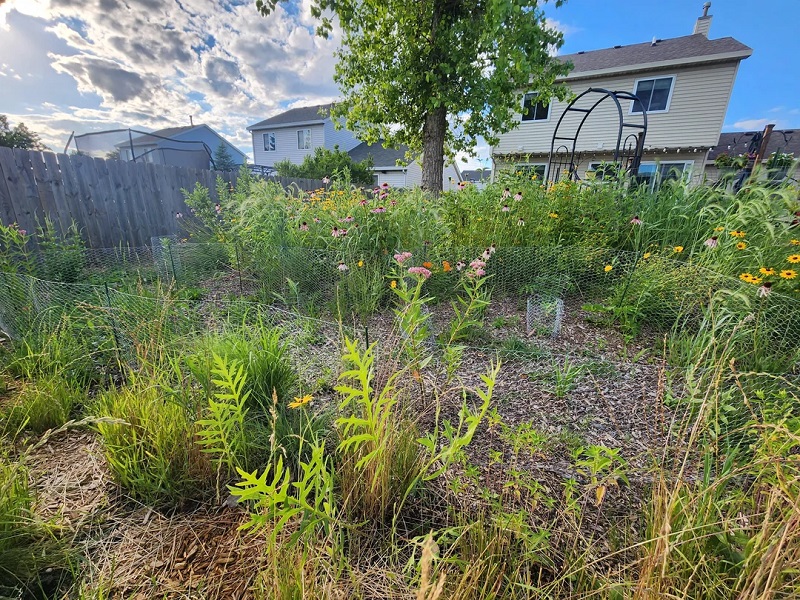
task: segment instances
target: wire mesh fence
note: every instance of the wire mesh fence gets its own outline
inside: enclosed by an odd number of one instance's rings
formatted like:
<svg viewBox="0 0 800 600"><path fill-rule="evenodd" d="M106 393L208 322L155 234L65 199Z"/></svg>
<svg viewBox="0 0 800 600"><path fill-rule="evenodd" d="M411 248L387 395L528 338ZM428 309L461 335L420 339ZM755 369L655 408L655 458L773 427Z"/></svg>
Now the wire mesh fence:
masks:
<svg viewBox="0 0 800 600"><path fill-rule="evenodd" d="M741 321L746 320L751 352L787 357L779 368L793 370L800 342L800 302L777 288L745 282L672 257L602 249L565 247L453 248L449 250L422 247L401 268L390 255L364 256L358 253L294 247L240 248L233 244L184 244L174 237L161 237L147 247L89 249L70 259L78 263L56 268L44 257L36 266L41 275L69 274L70 281L53 281L24 274L0 273L0 328L8 337L22 339L31 328L46 326L71 313L92 324L80 334L103 337L96 345L104 351L127 354L132 347L170 337L191 335L216 329L248 312L294 328L305 319L317 319L332 339L341 334L343 323L351 323L349 330L355 337L379 339L379 323L386 322L394 299L390 281L407 276L410 265L423 267L430 273L422 289L444 316L451 302L463 293L463 282L473 260L483 264L492 298L516 301L522 338L558 337L565 321L580 312L582 317L637 333L642 330L692 334L709 318L709 307L722 307ZM477 347L488 343L479 337L467 343Z"/></svg>

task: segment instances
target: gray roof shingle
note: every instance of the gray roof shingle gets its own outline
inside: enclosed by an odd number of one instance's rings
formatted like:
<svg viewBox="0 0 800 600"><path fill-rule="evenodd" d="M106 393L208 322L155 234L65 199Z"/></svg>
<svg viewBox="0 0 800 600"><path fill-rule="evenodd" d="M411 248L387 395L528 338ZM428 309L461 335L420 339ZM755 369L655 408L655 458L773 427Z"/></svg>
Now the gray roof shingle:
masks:
<svg viewBox="0 0 800 600"><path fill-rule="evenodd" d="M700 62L714 55L737 53L751 55L752 49L731 37L710 40L700 33L687 36L658 40L655 45L649 42L559 56L559 60L572 62L574 66L571 74L611 69L622 69L644 64L691 59L695 59Z"/></svg>
<svg viewBox="0 0 800 600"><path fill-rule="evenodd" d="M259 129L272 126L278 126L287 124L311 122L320 122L328 118L329 113L333 103L326 104L294 108L254 124L247 127L248 130Z"/></svg>
<svg viewBox="0 0 800 600"><path fill-rule="evenodd" d="M398 168L397 161L399 160L405 162L406 158L407 147L402 145L396 149L386 148L380 142L373 144L362 143L351 150L349 154L354 162L360 162L372 155L374 168L384 167L393 168Z"/></svg>
<svg viewBox="0 0 800 600"><path fill-rule="evenodd" d="M748 152L751 139L756 132L723 132L720 136L718 145L710 150L707 161L713 162L716 157L724 153L735 156ZM766 151L764 159L768 158L770 154L779 150L785 153L794 154L795 158L800 158L800 131L794 130L773 130Z"/></svg>

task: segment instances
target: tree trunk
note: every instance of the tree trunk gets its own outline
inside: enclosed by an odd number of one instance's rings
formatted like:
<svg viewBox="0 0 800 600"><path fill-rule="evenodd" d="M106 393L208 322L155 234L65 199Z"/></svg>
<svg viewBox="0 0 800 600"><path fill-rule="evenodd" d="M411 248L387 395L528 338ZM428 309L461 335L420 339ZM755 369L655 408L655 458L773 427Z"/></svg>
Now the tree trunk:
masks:
<svg viewBox="0 0 800 600"><path fill-rule="evenodd" d="M444 142L447 129L446 108L442 106L427 113L423 130L423 155L421 188L438 196L443 188Z"/></svg>

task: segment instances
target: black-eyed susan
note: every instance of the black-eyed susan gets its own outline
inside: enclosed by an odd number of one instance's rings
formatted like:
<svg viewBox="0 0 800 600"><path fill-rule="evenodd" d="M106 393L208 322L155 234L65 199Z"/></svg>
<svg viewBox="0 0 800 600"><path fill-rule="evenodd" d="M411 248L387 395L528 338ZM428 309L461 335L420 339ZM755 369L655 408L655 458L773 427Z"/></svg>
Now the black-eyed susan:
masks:
<svg viewBox="0 0 800 600"><path fill-rule="evenodd" d="M724 231L724 227L720 226L719 226L714 229L715 232L722 232Z"/></svg>
<svg viewBox="0 0 800 600"><path fill-rule="evenodd" d="M396 280L392 280L389 285L391 289L395 289L397 286L397 282Z"/></svg>
<svg viewBox="0 0 800 600"><path fill-rule="evenodd" d="M794 255L789 255L787 258L787 262L794 264L800 263L800 254L792 254Z"/></svg>
<svg viewBox="0 0 800 600"><path fill-rule="evenodd" d="M791 245L800 246L800 239L791 239L790 242Z"/></svg>
<svg viewBox="0 0 800 600"><path fill-rule="evenodd" d="M731 237L743 238L747 235L744 231L736 230L734 230L730 232Z"/></svg>
<svg viewBox="0 0 800 600"><path fill-rule="evenodd" d="M739 275L739 279L745 282L750 283L755 278L752 274L748 272L744 272Z"/></svg>
<svg viewBox="0 0 800 600"><path fill-rule="evenodd" d="M736 248L739 250L743 250L747 248L747 244L745 242L741 242L741 241L736 244Z"/></svg>
<svg viewBox="0 0 800 600"><path fill-rule="evenodd" d="M607 264L606 266L605 264L604 270L606 273L611 271L613 268L613 266L609 264Z"/></svg>
<svg viewBox="0 0 800 600"><path fill-rule="evenodd" d="M682 253L684 249L684 247L682 246L674 246L673 249L674 253Z"/></svg>
<svg viewBox="0 0 800 600"><path fill-rule="evenodd" d="M776 274L775 268L763 267L759 269L760 273L765 276L772 276Z"/></svg>
<svg viewBox="0 0 800 600"><path fill-rule="evenodd" d="M797 271L790 269L785 269L780 272L780 277L788 280L797 278Z"/></svg>
<svg viewBox="0 0 800 600"><path fill-rule="evenodd" d="M301 397L295 397L293 401L288 404L289 408L298 408L307 404L311 402L313 399L312 395L308 394Z"/></svg>

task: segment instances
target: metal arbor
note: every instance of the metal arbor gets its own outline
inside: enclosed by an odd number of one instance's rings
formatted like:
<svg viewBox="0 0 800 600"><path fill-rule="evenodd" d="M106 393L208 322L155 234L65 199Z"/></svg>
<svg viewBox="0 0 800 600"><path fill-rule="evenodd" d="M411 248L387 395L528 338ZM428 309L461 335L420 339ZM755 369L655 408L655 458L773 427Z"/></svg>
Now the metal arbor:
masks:
<svg viewBox="0 0 800 600"><path fill-rule="evenodd" d="M639 98L631 92L621 91L611 91L601 88L589 88L574 99L567 107L559 119L552 136L547 175L548 182L555 182L565 178L573 180L577 179L577 166L580 161L580 154L576 155L577 141L584 124L590 115L601 103L610 98L616 106L618 117L618 129L613 161L632 177L637 175L641 160L647 128L647 113L643 106L641 114L642 123L625 123L620 99L640 102ZM566 115L572 113L584 113L572 137L559 131ZM588 108L580 108L575 105L584 97L590 94L597 94L601 96ZM623 139L623 134L627 131L632 131ZM561 142L557 147L557 142Z"/></svg>

